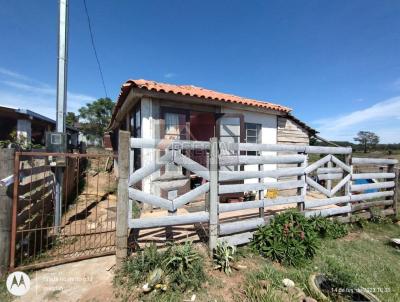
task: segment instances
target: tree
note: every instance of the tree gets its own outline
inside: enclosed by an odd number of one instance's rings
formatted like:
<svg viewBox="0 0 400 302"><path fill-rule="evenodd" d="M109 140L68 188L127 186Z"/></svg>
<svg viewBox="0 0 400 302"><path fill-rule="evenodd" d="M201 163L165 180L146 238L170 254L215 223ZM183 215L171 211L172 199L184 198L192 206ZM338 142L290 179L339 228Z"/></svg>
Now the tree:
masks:
<svg viewBox="0 0 400 302"><path fill-rule="evenodd" d="M105 130L109 124L114 106L114 102L108 98L101 98L97 100L87 104L79 109L79 117L81 122L80 127L81 131L87 136L97 138L103 137Z"/></svg>
<svg viewBox="0 0 400 302"><path fill-rule="evenodd" d="M66 116L66 125L70 126L75 127L75 124L79 122L79 117L73 112L68 112Z"/></svg>
<svg viewBox="0 0 400 302"><path fill-rule="evenodd" d="M379 142L379 136L377 136L374 132L364 131L359 131L357 135L358 136L354 138L354 141L356 141L360 143L363 147L364 153L367 153L368 146L376 146Z"/></svg>

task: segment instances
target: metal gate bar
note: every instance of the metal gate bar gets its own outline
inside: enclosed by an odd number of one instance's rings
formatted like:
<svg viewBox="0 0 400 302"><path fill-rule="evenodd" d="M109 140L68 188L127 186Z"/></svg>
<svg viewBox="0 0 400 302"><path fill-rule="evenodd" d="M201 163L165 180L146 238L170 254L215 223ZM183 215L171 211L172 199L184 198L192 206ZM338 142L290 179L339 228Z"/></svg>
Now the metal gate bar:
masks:
<svg viewBox="0 0 400 302"><path fill-rule="evenodd" d="M112 153L91 154L32 152L16 152L14 174L15 183L13 191L12 223L10 257L10 270L40 268L79 260L108 255L115 253L116 178L112 170L108 168L108 162L116 157ZM62 198L62 214L60 227L54 227L55 190L54 185L54 170L49 161L50 157L65 157L65 162Z"/></svg>

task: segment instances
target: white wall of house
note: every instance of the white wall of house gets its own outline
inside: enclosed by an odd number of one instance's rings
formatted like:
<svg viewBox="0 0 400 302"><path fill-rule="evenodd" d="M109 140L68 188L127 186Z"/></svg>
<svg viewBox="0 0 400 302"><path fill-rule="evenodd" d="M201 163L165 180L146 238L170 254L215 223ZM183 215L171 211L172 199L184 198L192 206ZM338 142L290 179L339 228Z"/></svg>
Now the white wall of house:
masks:
<svg viewBox="0 0 400 302"><path fill-rule="evenodd" d="M277 116L275 115L250 111L240 110L223 107L221 110L222 113L229 113L244 114L244 123L250 123L261 124L261 144L277 144ZM245 171L258 171L258 165L245 165ZM273 170L277 168L275 164L268 164L264 165L264 170ZM258 182L258 179L247 179L244 183L253 183ZM276 155L276 152L262 152L262 155ZM265 178L264 181L275 181L275 179Z"/></svg>

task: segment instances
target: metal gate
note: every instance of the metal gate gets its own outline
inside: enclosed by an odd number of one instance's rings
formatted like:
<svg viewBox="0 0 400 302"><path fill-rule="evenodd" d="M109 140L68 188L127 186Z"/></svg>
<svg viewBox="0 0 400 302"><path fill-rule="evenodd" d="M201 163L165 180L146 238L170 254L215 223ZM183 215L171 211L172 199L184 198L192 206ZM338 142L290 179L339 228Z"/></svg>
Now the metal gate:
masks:
<svg viewBox="0 0 400 302"><path fill-rule="evenodd" d="M95 257L111 254L115 253L115 234L117 181L113 169L114 154L101 150L94 153L80 154L70 153L16 152L14 178L15 182L13 196L12 225L10 260L10 270L38 268ZM64 159L65 165L62 184L62 204L61 225L56 227L54 223L55 213L55 176L53 164L54 157Z"/></svg>

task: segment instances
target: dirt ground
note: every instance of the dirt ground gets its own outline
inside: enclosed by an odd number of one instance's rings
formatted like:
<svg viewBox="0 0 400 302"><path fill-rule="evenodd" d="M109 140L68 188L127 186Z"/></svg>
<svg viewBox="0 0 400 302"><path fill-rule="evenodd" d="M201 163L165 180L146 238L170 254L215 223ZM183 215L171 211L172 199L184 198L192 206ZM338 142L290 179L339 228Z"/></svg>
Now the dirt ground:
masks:
<svg viewBox="0 0 400 302"><path fill-rule="evenodd" d="M113 274L113 267L115 263L115 256L107 256L98 258L56 266L38 271L34 272L30 275L31 279L31 288L29 292L20 298L15 301L31 302L60 301L66 302L87 301L114 301L112 284Z"/></svg>

